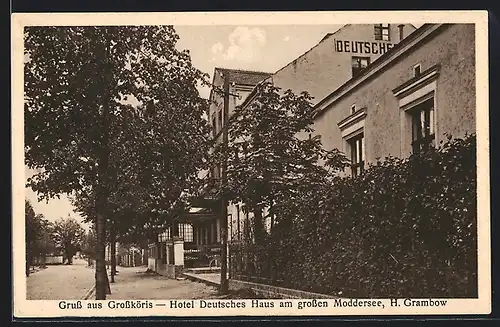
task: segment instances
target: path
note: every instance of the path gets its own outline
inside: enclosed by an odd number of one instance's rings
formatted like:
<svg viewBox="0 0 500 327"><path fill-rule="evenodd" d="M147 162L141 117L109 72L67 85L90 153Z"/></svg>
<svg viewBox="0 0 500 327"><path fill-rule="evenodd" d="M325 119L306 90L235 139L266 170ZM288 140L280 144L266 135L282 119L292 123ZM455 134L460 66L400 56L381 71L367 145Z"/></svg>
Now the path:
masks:
<svg viewBox="0 0 500 327"><path fill-rule="evenodd" d="M94 269L86 267L87 261L75 258L72 265L48 265L46 269L37 272L27 278L27 300L68 300L81 299L84 294L94 285L95 279L95 274Z"/></svg>
<svg viewBox="0 0 500 327"><path fill-rule="evenodd" d="M111 288L112 294L106 296L106 300L121 299L131 299L135 300L144 299L208 299L217 297L217 289L206 285L202 283L193 282L188 280L175 280L159 275L152 273L146 273L146 267L118 267L117 269L119 272L115 278L116 283L111 283Z"/></svg>

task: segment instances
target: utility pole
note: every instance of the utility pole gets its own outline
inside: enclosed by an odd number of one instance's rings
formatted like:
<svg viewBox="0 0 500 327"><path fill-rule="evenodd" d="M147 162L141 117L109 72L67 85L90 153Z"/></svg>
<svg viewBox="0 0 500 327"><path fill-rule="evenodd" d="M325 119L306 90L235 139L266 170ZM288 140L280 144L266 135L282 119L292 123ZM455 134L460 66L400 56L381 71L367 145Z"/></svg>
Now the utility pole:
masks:
<svg viewBox="0 0 500 327"><path fill-rule="evenodd" d="M226 150L224 150L224 156L222 166L221 183L222 181L223 191L221 195L221 235L222 239L221 250L221 279L220 292L223 294L227 293L229 289L227 274L228 268L228 221L227 217L228 213L227 209L228 203L225 193L225 189L227 182L227 157ZM223 145L227 147L228 141L228 133L229 99L229 75L226 70L224 73L224 90L223 113L223 130L222 134L223 140Z"/></svg>

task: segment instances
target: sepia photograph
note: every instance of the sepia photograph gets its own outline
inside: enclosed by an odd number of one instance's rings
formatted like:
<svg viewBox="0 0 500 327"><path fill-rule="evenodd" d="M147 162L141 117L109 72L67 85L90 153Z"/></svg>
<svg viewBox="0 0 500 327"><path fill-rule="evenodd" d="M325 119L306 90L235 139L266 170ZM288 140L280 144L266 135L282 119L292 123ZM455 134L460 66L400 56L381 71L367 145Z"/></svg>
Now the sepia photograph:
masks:
<svg viewBox="0 0 500 327"><path fill-rule="evenodd" d="M13 74L12 83L14 306L16 316L204 316L487 313L491 312L489 184L487 12L417 12L403 15L393 12L328 13L222 13L132 14L100 14L19 14L13 17Z"/></svg>

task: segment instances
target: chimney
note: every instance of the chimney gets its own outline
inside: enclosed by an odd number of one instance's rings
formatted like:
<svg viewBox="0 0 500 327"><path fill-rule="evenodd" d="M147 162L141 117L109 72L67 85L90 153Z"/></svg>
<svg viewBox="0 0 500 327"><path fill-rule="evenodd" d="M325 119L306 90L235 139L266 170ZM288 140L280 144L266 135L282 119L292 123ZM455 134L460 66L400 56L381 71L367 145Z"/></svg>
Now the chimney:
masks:
<svg viewBox="0 0 500 327"><path fill-rule="evenodd" d="M404 36L403 32L404 26L404 24L400 24L399 26L398 24L399 32L399 41L403 40Z"/></svg>

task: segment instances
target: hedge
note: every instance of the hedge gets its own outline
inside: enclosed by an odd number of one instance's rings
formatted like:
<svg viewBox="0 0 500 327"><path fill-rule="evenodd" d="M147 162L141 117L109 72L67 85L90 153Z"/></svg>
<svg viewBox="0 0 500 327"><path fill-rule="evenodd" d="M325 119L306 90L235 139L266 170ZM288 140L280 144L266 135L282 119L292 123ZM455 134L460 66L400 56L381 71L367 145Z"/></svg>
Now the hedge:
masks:
<svg viewBox="0 0 500 327"><path fill-rule="evenodd" d="M456 298L477 297L477 267L476 148L475 135L467 135L462 139L449 138L438 147L421 154L404 159L389 157L370 166L363 175L355 178L339 178L320 186L312 186L301 202L285 203L279 207L288 209L275 212L279 222L272 230L265 243L258 245L247 245L232 253L235 259L244 255L251 260L233 260L232 271L234 278L259 280L270 284L337 296L375 298L400 297L449 297ZM290 226L283 221L294 221Z"/></svg>

